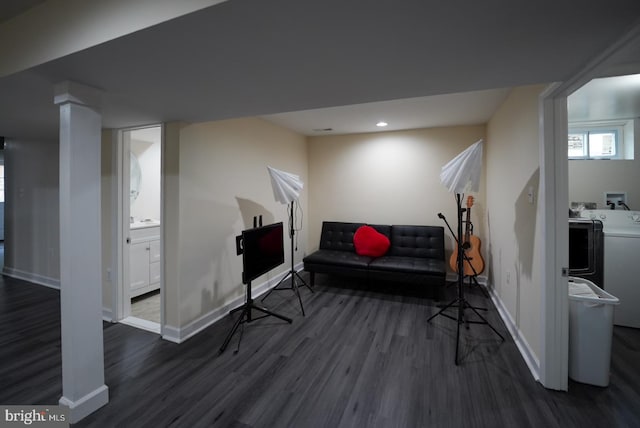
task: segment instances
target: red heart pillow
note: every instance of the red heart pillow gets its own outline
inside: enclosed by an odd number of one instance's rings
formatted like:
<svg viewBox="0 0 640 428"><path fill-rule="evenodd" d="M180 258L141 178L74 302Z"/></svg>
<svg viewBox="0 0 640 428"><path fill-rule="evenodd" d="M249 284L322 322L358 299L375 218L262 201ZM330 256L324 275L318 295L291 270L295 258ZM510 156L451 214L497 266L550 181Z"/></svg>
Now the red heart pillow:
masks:
<svg viewBox="0 0 640 428"><path fill-rule="evenodd" d="M379 257L385 254L388 250L390 246L390 239L370 226L365 225L358 228L355 233L353 238L355 250L358 255L374 257Z"/></svg>

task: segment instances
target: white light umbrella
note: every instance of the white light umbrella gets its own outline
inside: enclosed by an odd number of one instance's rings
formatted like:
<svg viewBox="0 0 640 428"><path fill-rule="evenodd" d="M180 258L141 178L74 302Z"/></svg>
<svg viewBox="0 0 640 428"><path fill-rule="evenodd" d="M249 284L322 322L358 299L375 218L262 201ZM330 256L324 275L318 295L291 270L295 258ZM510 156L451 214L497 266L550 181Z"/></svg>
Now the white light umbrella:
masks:
<svg viewBox="0 0 640 428"><path fill-rule="evenodd" d="M481 139L456 156L444 166L442 168L440 176L441 182L453 193L477 192L479 188L482 165L482 148L483 140Z"/></svg>
<svg viewBox="0 0 640 428"><path fill-rule="evenodd" d="M270 175L272 187L276 201L285 204L291 203L292 201L297 200L303 188L303 183L297 175L282 171L268 166L267 168Z"/></svg>

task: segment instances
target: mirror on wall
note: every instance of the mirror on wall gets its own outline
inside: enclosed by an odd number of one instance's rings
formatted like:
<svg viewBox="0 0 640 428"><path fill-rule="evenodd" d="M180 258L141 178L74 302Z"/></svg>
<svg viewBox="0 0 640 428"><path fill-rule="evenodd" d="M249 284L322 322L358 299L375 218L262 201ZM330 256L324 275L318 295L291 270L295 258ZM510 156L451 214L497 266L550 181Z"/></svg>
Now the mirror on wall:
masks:
<svg viewBox="0 0 640 428"><path fill-rule="evenodd" d="M141 170L139 162L136 156L132 153L130 153L130 204L133 204L138 197L140 192L141 182Z"/></svg>

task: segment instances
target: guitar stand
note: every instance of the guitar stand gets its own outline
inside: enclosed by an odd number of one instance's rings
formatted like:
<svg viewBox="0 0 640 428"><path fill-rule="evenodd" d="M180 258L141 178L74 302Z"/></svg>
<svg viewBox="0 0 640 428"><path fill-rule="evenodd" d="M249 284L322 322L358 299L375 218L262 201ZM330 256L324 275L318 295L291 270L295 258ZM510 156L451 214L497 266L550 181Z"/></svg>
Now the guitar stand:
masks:
<svg viewBox="0 0 640 428"><path fill-rule="evenodd" d="M466 275L470 278L469 285L479 288L485 297L485 298L489 298L488 292L478 283L477 278L479 275L472 264L471 260L468 256L465 251L462 251L464 259L473 272L473 275ZM442 219L445 223L451 234L457 246L460 247L459 241L456 235L450 226L446 218L442 213L438 213L438 217ZM481 308L483 310L487 309Z"/></svg>
<svg viewBox="0 0 640 428"><path fill-rule="evenodd" d="M477 309L470 305L464 296L464 277L463 260L465 249L462 245L458 245L458 256L457 261L458 279L457 283L458 287L458 296L448 304L442 308L435 314L428 318L427 322L430 322L439 315L457 321L456 338L455 365L459 364L460 325L464 324L467 329L469 329L469 324L484 324L490 327L493 332L499 336L502 341L506 339L480 314ZM462 241L462 214L463 210L461 206L461 196L458 192L456 196L458 219L458 237L457 242ZM465 309L471 309L481 321L470 320L466 318ZM444 312L446 310L454 306L458 309L456 318ZM442 214L438 214L439 218L443 218Z"/></svg>

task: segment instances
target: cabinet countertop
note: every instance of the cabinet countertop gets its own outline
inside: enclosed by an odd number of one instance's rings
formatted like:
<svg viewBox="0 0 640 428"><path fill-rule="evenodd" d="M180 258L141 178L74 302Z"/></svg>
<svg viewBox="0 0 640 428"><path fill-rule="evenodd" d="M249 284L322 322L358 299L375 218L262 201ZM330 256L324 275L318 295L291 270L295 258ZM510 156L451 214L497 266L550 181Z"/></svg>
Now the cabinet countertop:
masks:
<svg viewBox="0 0 640 428"><path fill-rule="evenodd" d="M131 223L130 224L130 230L147 228L160 226L160 222L155 220L147 220L145 221L138 221Z"/></svg>

